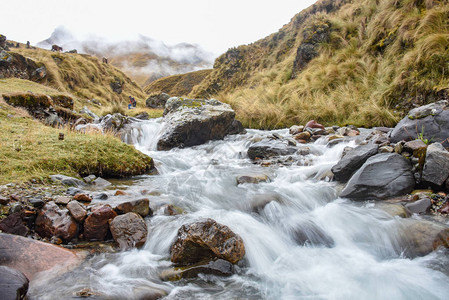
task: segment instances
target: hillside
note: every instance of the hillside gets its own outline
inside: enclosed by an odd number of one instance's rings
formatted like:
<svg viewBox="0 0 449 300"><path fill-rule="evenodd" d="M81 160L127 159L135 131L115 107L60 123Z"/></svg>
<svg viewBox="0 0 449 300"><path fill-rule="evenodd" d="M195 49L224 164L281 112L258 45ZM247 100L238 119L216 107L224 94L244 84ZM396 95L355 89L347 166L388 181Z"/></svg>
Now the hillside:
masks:
<svg viewBox="0 0 449 300"><path fill-rule="evenodd" d="M59 27L54 30L51 36L47 39L38 43L37 46L46 49L50 49L53 44L61 45L65 51L75 49L80 53L90 54L99 58L105 57L108 58L109 63L123 71L137 83L142 87L157 79L162 77L209 68L212 66L213 58L213 54L204 50L197 45L186 43L181 43L174 45L168 45L160 41L141 35L135 40L115 42L98 39L78 39L63 27Z"/></svg>
<svg viewBox="0 0 449 300"><path fill-rule="evenodd" d="M117 105L125 107L130 95L143 102L146 97L141 88L120 70L111 65L100 62L96 57L82 54L53 52L38 48L27 49L22 43L19 48L10 48L9 55L14 58L13 65L10 69L19 68L28 68L45 67L39 76L33 76L20 72L7 75L6 77L17 77L34 81L57 90L57 91L74 96L76 110L85 105L89 104L93 110L100 110L105 107ZM19 62L27 61L22 63L18 66ZM35 74L35 71L27 73ZM0 73L6 73L4 70Z"/></svg>
<svg viewBox="0 0 449 300"><path fill-rule="evenodd" d="M449 6L447 0L321 0L293 17L291 21L277 32L252 44L231 49L216 59L213 70L200 85L196 86L189 97L216 97L233 105L245 126L267 128L282 127L305 122L311 118L326 124L353 124L361 126L391 126L399 119L403 112L412 107L448 97L449 81Z"/></svg>
<svg viewBox="0 0 449 300"><path fill-rule="evenodd" d="M192 91L193 87L200 83L210 74L212 70L207 69L198 71L164 77L156 80L152 82L148 85L144 87L144 92L148 94L165 93L169 94L171 96L186 96Z"/></svg>

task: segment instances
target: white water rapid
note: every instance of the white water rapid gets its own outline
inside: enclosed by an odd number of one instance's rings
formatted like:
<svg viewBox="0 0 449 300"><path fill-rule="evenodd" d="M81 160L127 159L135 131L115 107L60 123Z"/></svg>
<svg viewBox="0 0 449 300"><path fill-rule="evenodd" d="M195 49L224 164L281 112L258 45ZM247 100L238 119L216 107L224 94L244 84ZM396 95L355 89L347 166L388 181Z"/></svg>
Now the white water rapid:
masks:
<svg viewBox="0 0 449 300"><path fill-rule="evenodd" d="M138 299L138 294L147 289L158 289L167 292L165 299L392 299L449 299L449 255L447 250L439 250L424 257L410 259L403 256L404 248L403 238L405 225L400 217L392 217L371 203L351 201L337 197L339 186L326 177L333 165L337 163L347 142L329 148L323 140L306 146L310 148L310 155L298 157L291 166L275 165L264 167L252 163L245 153L253 140L276 133L288 137L288 130L268 131L248 130L247 134L230 136L223 140L189 148L166 151L156 151L156 143L162 124L160 118L141 123L127 139L134 142L136 148L154 158L160 175L142 176L135 178L130 185L125 187L130 197L141 198L144 190L155 212L154 216L146 219L149 229L148 241L142 249L118 253L96 254L76 269L50 280L41 279L31 284L30 299L71 299L77 291L87 288L102 295L94 299ZM205 218L211 218L229 227L244 240L246 252L244 260L239 263L236 274L230 277L202 275L195 279L166 282L159 279L160 272L171 266L169 250L181 225ZM272 180L256 184L237 184L236 176L266 174ZM183 209L186 213L167 217L156 209L167 202ZM109 202L120 201L110 190ZM265 199L275 199L263 207Z"/></svg>

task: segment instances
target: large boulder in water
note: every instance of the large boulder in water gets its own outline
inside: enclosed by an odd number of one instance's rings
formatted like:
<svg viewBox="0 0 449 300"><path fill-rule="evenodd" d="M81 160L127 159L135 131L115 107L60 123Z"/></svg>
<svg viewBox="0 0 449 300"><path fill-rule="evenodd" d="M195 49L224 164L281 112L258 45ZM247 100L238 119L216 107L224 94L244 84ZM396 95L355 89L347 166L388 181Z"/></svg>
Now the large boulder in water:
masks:
<svg viewBox="0 0 449 300"><path fill-rule="evenodd" d="M17 270L4 266L0 266L0 299L4 300L8 300L25 299L28 289L29 281L23 273Z"/></svg>
<svg viewBox="0 0 449 300"><path fill-rule="evenodd" d="M206 220L184 225L178 230L177 238L171 248L171 261L179 265L187 265L197 263L206 260L212 260L217 258L226 260L234 264L241 260L245 254L245 249L243 241L241 237L233 232L230 228L211 219Z"/></svg>
<svg viewBox="0 0 449 300"><path fill-rule="evenodd" d="M399 122L393 130L390 135L391 142L396 143L403 140L408 141L420 138L440 142L447 148L449 144L447 140L449 136L449 110L448 101L442 100L437 102L433 103L413 109Z"/></svg>
<svg viewBox="0 0 449 300"><path fill-rule="evenodd" d="M146 223L141 216L136 213L130 212L123 215L120 215L109 221L110 230L114 239L119 245L120 249L126 250L135 247L139 248L145 244L148 232Z"/></svg>
<svg viewBox="0 0 449 300"><path fill-rule="evenodd" d="M210 140L214 140L223 139L227 134L235 133L235 113L229 105L213 99L209 100L187 99L172 97L167 101L164 114L165 129L157 144L158 150L168 150L177 147L187 147L202 144Z"/></svg>
<svg viewBox="0 0 449 300"><path fill-rule="evenodd" d="M378 153L378 145L374 144L365 144L357 147L347 153L331 170L334 175L336 180L341 182L345 182L349 180L354 172L358 170L366 161L370 157Z"/></svg>
<svg viewBox="0 0 449 300"><path fill-rule="evenodd" d="M81 263L82 257L67 249L58 246L15 235L0 233L0 265L4 265L22 271L31 281L36 274L54 267L58 266L62 272L64 269L72 267Z"/></svg>
<svg viewBox="0 0 449 300"><path fill-rule="evenodd" d="M409 193L413 190L415 183L411 163L399 154L393 153L383 153L370 157L365 163L351 178L343 190L340 196L346 198L357 200L378 199L384 199Z"/></svg>

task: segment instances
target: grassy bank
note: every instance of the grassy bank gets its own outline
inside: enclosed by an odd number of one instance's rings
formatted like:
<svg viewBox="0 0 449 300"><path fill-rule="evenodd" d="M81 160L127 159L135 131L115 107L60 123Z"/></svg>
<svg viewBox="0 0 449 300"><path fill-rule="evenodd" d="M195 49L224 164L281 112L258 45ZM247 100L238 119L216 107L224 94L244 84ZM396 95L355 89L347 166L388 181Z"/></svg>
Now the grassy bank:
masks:
<svg viewBox="0 0 449 300"><path fill-rule="evenodd" d="M34 179L44 182L49 180L48 176L52 174L62 174L70 176L85 176L91 174L106 177L121 177L142 174L149 171L153 166L152 159L138 151L133 147L122 142L114 136L97 134L81 134L66 130L62 130L46 126L36 120L32 119L24 109L10 107L0 97L0 145L0 184L12 182L22 182ZM60 132L64 133L64 140L58 140Z"/></svg>

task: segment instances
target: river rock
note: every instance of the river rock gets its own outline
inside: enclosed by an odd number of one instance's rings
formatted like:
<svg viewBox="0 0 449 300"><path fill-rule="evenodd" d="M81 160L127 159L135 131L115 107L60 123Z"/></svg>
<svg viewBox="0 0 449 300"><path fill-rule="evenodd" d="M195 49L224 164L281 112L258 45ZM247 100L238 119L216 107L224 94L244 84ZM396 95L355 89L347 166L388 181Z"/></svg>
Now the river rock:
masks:
<svg viewBox="0 0 449 300"><path fill-rule="evenodd" d="M377 208L381 210L394 217L399 216L397 217L406 218L410 217L411 214L409 210L402 205L400 204L395 204L380 202L375 204L375 208Z"/></svg>
<svg viewBox="0 0 449 300"><path fill-rule="evenodd" d="M249 158L253 160L258 159L265 159L277 156L289 155L293 154L297 151L297 147L290 146L282 141L278 140L262 140L264 141L257 142L250 146L247 152Z"/></svg>
<svg viewBox="0 0 449 300"><path fill-rule="evenodd" d="M53 201L49 201L51 202L46 203L42 210L38 213L35 224L35 229L38 234L42 237L52 238L53 237L58 237L66 241L69 241L75 237L77 232L77 226L76 222L67 209L60 209Z"/></svg>
<svg viewBox="0 0 449 300"><path fill-rule="evenodd" d="M294 125L289 128L289 132L292 136L297 134L303 131L304 130L304 126L303 126Z"/></svg>
<svg viewBox="0 0 449 300"><path fill-rule="evenodd" d="M440 186L444 183L449 176L449 152L439 143L434 143L428 146L426 155L425 162L422 174L422 181L429 184L433 185Z"/></svg>
<svg viewBox="0 0 449 300"><path fill-rule="evenodd" d="M331 170L334 175L336 180L341 182L345 182L349 180L354 172L358 170L369 158L377 153L378 149L378 145L374 144L365 144L367 145L362 145L355 148L346 153L343 157Z"/></svg>
<svg viewBox="0 0 449 300"><path fill-rule="evenodd" d="M50 175L51 180L55 182L59 182L58 181L65 185L69 186L78 187L82 187L87 185L81 180L71 177L59 174L56 175Z"/></svg>
<svg viewBox="0 0 449 300"><path fill-rule="evenodd" d="M430 198L424 198L422 199L421 199L411 203L407 203L405 206L411 213L422 214L427 213L430 209L432 204Z"/></svg>
<svg viewBox="0 0 449 300"><path fill-rule="evenodd" d="M28 229L23 223L22 213L14 213L9 215L4 219L0 221L0 230L5 233L13 234L22 236L26 236L28 233Z"/></svg>
<svg viewBox="0 0 449 300"><path fill-rule="evenodd" d="M405 254L409 257L424 256L441 246L448 248L449 246L449 227L445 225L424 220L419 220L405 219L403 225L404 237L405 243Z"/></svg>
<svg viewBox="0 0 449 300"><path fill-rule="evenodd" d="M109 229L109 225L108 221L116 217L117 213L112 209L110 205L97 205L91 209L91 214L85 219L84 224L84 238L88 240L100 240L100 241L105 239L108 233Z"/></svg>
<svg viewBox="0 0 449 300"><path fill-rule="evenodd" d="M449 116L448 103L445 99L437 102L433 103L413 109L399 122L390 134L391 142L396 143L402 140L408 141L417 139L418 137L432 141L442 142L444 147L448 147L449 145L448 141L446 140L449 136Z"/></svg>
<svg viewBox="0 0 449 300"><path fill-rule="evenodd" d="M415 184L410 162L397 153L382 153L369 158L363 165L351 178L341 193L341 197L355 200L382 199L403 195L412 191Z"/></svg>
<svg viewBox="0 0 449 300"><path fill-rule="evenodd" d="M165 281L174 281L179 280L183 278L194 278L198 276L198 274L208 274L220 276L231 276L234 272L234 266L229 262L225 260L221 259L206 262L188 266L187 267L173 268L162 271L160 275L160 278Z"/></svg>
<svg viewBox="0 0 449 300"><path fill-rule="evenodd" d="M0 265L4 265L22 271L31 281L35 274L53 268L54 266L65 267L75 266L81 262L81 257L66 249L58 246L15 235L0 233Z"/></svg>
<svg viewBox="0 0 449 300"><path fill-rule="evenodd" d="M269 182L270 180L268 176L264 174L259 174L261 175L242 175L237 177L237 184L242 184L247 183L256 184L262 182Z"/></svg>
<svg viewBox="0 0 449 300"><path fill-rule="evenodd" d="M87 202L91 202L92 201L92 197L85 193L78 193L74 195L73 199L77 201Z"/></svg>
<svg viewBox="0 0 449 300"><path fill-rule="evenodd" d="M314 120L311 120L306 123L305 128L317 128L325 130L325 127L322 125L318 123Z"/></svg>
<svg viewBox="0 0 449 300"><path fill-rule="evenodd" d="M309 221L302 222L297 228L293 229L292 236L293 240L301 246L306 245L310 245L316 247L316 246L333 247L335 243L333 239L321 229L313 222Z"/></svg>
<svg viewBox="0 0 449 300"><path fill-rule="evenodd" d="M172 97L167 101L164 112L165 129L157 144L157 150L168 150L177 147L187 147L202 144L210 140L215 140L222 139L231 132L235 115L235 113L229 105L213 99L209 100L187 99Z"/></svg>
<svg viewBox="0 0 449 300"><path fill-rule="evenodd" d="M0 299L7 300L26 299L26 295L28 291L29 281L27 277L21 272L15 269L4 266L0 266Z"/></svg>
<svg viewBox="0 0 449 300"><path fill-rule="evenodd" d="M80 223L82 223L86 217L87 216L87 212L85 208L79 202L75 200L73 200L67 204L67 208L76 221L77 221Z"/></svg>
<svg viewBox="0 0 449 300"><path fill-rule="evenodd" d="M241 260L245 254L245 249L243 241L241 237L230 230L230 228L211 219L205 220L183 225L178 231L177 238L171 248L171 261L179 265L187 265L197 263L206 259L211 260L217 258L226 260L234 264Z"/></svg>
<svg viewBox="0 0 449 300"><path fill-rule="evenodd" d="M110 230L114 239L119 245L120 249L125 250L135 247L139 248L145 244L148 232L146 223L141 216L132 212L130 212L123 215L120 215L109 221Z"/></svg>
<svg viewBox="0 0 449 300"><path fill-rule="evenodd" d="M133 200L125 202L118 204L116 208L119 212L123 214L127 213L132 212L136 213L143 217L149 216L150 212L149 203L149 199L145 198L142 199L134 200Z"/></svg>

